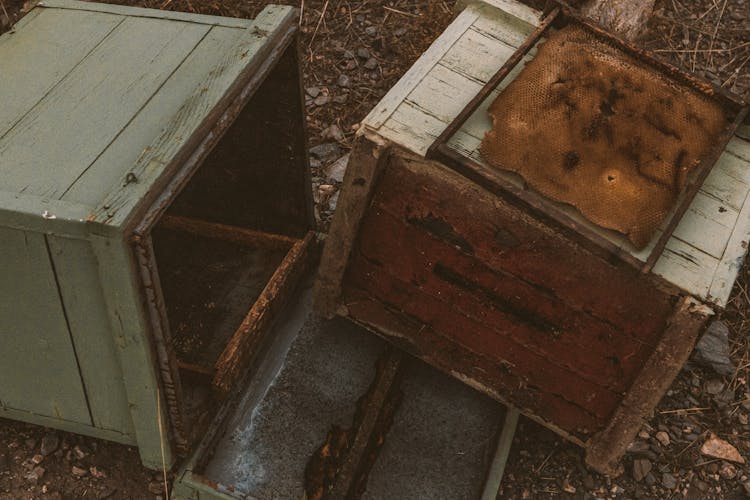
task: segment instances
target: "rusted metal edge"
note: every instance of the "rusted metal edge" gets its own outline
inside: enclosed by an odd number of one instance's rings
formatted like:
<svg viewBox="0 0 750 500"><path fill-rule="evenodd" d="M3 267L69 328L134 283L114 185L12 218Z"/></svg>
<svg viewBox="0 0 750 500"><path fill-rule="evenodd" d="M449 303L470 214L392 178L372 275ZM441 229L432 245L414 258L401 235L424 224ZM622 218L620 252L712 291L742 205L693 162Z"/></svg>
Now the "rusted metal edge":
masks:
<svg viewBox="0 0 750 500"><path fill-rule="evenodd" d="M691 297L683 297L676 306L659 343L610 419L607 427L588 440L586 444L586 463L596 471L604 474L617 475L622 472L622 466L619 462L630 444L658 404L662 397L689 357L699 333L713 310Z"/></svg>
<svg viewBox="0 0 750 500"><path fill-rule="evenodd" d="M684 190L681 199L675 211L651 252L646 262L641 269L643 273L649 273L653 268L675 230L715 164L723 153L728 144L747 115L750 108L746 106L739 111L732 122L725 130L696 170L696 176Z"/></svg>
<svg viewBox="0 0 750 500"><path fill-rule="evenodd" d="M399 388L399 382L403 373L406 362L404 353L396 348L389 346L384 358L382 367L379 371L365 403L364 412L359 425L355 430L354 438L347 452L345 460L338 470L333 488L323 497L328 500L343 500L349 498L356 498L356 489L366 472L368 455L377 445L376 429L381 417L385 404Z"/></svg>
<svg viewBox="0 0 750 500"><path fill-rule="evenodd" d="M225 398L237 382L241 379L265 333L276 315L294 290L310 259L311 251L316 237L314 231L309 231L305 237L294 244L276 270L241 324L235 332L214 365L216 370L212 383L213 390L221 397Z"/></svg>
<svg viewBox="0 0 750 500"><path fill-rule="evenodd" d="M157 226L168 229L239 244L250 247L274 250L283 250L287 251L300 240L289 236L205 221L193 218L169 215L164 215Z"/></svg>
<svg viewBox="0 0 750 500"><path fill-rule="evenodd" d="M142 238L136 238L133 245L141 277L142 288L145 293L145 298L151 330L153 346L156 352L156 358L162 386L162 393L166 402L167 410L172 427L170 432L177 454L184 457L189 451L190 446L186 424L186 416L182 396L182 389L173 342L171 337L166 309L161 288L151 237Z"/></svg>
<svg viewBox="0 0 750 500"><path fill-rule="evenodd" d="M391 144L382 139L360 135L356 140L351 153L342 188L343 195L332 221L318 271L313 293L313 304L317 312L329 318L335 315L341 294L343 278L349 261L350 254L357 237L362 218L370 204L380 175L389 159Z"/></svg>
<svg viewBox="0 0 750 500"><path fill-rule="evenodd" d="M555 7L544 18L532 33L516 50L487 82L443 131L429 147L425 156L428 160L434 158L439 146L445 144L463 125L489 95L496 88L548 30L561 12L561 8Z"/></svg>

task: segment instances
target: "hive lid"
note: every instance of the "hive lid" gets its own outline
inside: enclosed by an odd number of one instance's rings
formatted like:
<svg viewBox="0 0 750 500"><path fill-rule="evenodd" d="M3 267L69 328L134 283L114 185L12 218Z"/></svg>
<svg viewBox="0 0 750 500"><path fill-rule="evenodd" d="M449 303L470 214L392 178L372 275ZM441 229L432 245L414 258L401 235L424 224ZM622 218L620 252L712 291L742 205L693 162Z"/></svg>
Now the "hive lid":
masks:
<svg viewBox="0 0 750 500"><path fill-rule="evenodd" d="M46 220L81 219L117 227L123 224L175 162L186 160L186 151L196 148L210 127L253 76L262 72L271 50L290 39L294 23L294 8L283 6L269 6L253 21L63 0L49 0L36 7L11 31L0 38L0 146L0 213L23 210L37 216L46 211Z"/></svg>

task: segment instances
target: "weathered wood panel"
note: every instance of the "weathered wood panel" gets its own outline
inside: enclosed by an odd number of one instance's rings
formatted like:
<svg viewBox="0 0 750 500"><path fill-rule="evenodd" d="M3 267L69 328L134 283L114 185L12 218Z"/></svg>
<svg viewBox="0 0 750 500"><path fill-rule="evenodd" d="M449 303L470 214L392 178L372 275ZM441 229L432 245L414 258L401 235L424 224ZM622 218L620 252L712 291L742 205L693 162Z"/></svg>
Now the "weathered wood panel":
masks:
<svg viewBox="0 0 750 500"><path fill-rule="evenodd" d="M0 73L0 88L4 97L0 109L0 137L4 136L13 126L70 72L82 59L84 55L96 47L124 18L116 15L97 13L54 12L43 9L37 9L31 27L0 38L0 58L3 62L3 69ZM77 29L69 29L74 22Z"/></svg>
<svg viewBox="0 0 750 500"><path fill-rule="evenodd" d="M209 30L208 26L197 24L165 21L145 18L127 18L81 62L0 140L0 154L14 167L5 189L13 191L54 198L59 198L96 159L147 102Z"/></svg>
<svg viewBox="0 0 750 500"><path fill-rule="evenodd" d="M0 369L0 406L87 425L92 425L85 390L79 373L78 362L68 327L66 316L61 304L57 281L47 248L46 237L40 234L0 228L0 259L3 277L0 281L0 293L4 298L0 303L0 337L4 354Z"/></svg>
<svg viewBox="0 0 750 500"><path fill-rule="evenodd" d="M344 282L343 302L350 316L373 327L383 320L381 311L371 318L355 298L366 292L369 301L400 313L419 325L413 339L410 330L387 334L400 336L422 355L432 358L446 342L456 351L482 357L484 364L496 364L505 375L494 380L485 378L481 384L529 409L530 402L513 400L514 382L549 398L562 401L588 414L599 426L604 425L657 343L672 309L671 297L656 288L648 277L629 267L614 265L575 245L550 228L442 166L400 152L393 155L379 183L370 208L364 218ZM580 432L564 423L571 414L567 406L559 406L566 417L533 407L539 416L573 433ZM443 362L452 370L469 377L470 368L457 359ZM430 329L431 340L425 339L424 329Z"/></svg>
<svg viewBox="0 0 750 500"><path fill-rule="evenodd" d="M104 430L113 430L128 436L131 441L135 439L121 370L117 357L98 272L98 263L89 242L81 239L72 239L49 235L48 239L51 257L58 279L62 303L67 317L81 372L87 391L89 405L94 426Z"/></svg>

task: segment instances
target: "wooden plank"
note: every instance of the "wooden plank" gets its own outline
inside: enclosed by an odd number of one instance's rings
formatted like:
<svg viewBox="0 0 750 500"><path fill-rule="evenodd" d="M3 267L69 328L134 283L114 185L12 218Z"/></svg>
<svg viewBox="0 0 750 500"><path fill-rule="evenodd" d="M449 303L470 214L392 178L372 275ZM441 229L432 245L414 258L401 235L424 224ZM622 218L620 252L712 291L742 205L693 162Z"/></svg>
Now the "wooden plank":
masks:
<svg viewBox="0 0 750 500"><path fill-rule="evenodd" d="M661 398L690 356L698 334L703 325L713 312L699 302L689 297L683 297L675 308L658 346L645 364L638 377L603 431L592 438L587 447L586 463L600 473L617 475L623 471L620 460L658 404Z"/></svg>
<svg viewBox="0 0 750 500"><path fill-rule="evenodd" d="M652 272L678 287L695 296L703 298L707 297L715 271L719 263L718 259L699 251L692 246L676 238L672 238L668 242L664 252L657 262Z"/></svg>
<svg viewBox="0 0 750 500"><path fill-rule="evenodd" d="M50 232L59 235L81 238L85 238L88 230L82 223L89 214L89 207L74 203L3 191L0 191L0 220L4 227L26 230L42 233Z"/></svg>
<svg viewBox="0 0 750 500"><path fill-rule="evenodd" d="M0 303L0 327L4 356L0 368L0 406L86 425L92 425L87 400L65 314L60 301L57 282L44 235L16 230L0 228L0 259L3 263L4 276L0 283L0 293L4 298Z"/></svg>
<svg viewBox="0 0 750 500"><path fill-rule="evenodd" d="M441 64L437 64L424 78L409 95L406 102L419 108L426 113L430 114L442 122L447 124L466 106L471 99L483 87L479 83Z"/></svg>
<svg viewBox="0 0 750 500"><path fill-rule="evenodd" d="M474 5L470 5L458 15L456 19L443 32L398 82L380 101L362 122L365 126L375 130L381 127L401 103L411 92L434 66L478 18L481 12L481 7Z"/></svg>
<svg viewBox="0 0 750 500"><path fill-rule="evenodd" d="M252 25L252 20L219 16L214 16L183 12L135 7L127 5L108 4L73 0L44 0L38 3L39 7L54 9L62 9L89 12L99 12L132 17L139 17L168 20L236 28L246 28Z"/></svg>
<svg viewBox="0 0 750 500"><path fill-rule="evenodd" d="M244 31L233 28L214 27L150 99L114 141L110 143L97 159L65 193L63 199L76 201L94 207L101 203L111 187L122 182L128 169L132 167L150 144L168 124L199 83L206 80L209 72L216 66L216 59L231 49Z"/></svg>
<svg viewBox="0 0 750 500"><path fill-rule="evenodd" d="M507 11L500 9L483 9L482 13L472 25L472 29L478 31L486 36L494 38L506 44L515 49L519 47L532 33L539 24L540 21L539 12L535 11L529 16L519 16Z"/></svg>
<svg viewBox="0 0 750 500"><path fill-rule="evenodd" d="M493 37L487 35L472 28L467 31L445 54L441 59L441 63L481 84L486 83L515 51L515 48Z"/></svg>
<svg viewBox="0 0 750 500"><path fill-rule="evenodd" d="M13 166L13 172L9 176L7 189L46 197L59 198L97 158L106 147L121 131L204 36L210 27L200 25L141 18L129 18L124 21L27 115L0 140L0 152Z"/></svg>
<svg viewBox="0 0 750 500"><path fill-rule="evenodd" d="M163 459L169 469L176 459L168 435L161 437L159 427L169 429L166 402L157 403L161 396L159 386L160 377L156 370L157 364L149 337L150 327L142 301L138 277L140 273L135 264L132 250L124 241L92 234L90 241L97 260L100 283L106 283L103 292L110 329L111 339L116 347L117 357L122 374L123 385L126 389L128 405L142 462L145 466L155 469L161 469Z"/></svg>
<svg viewBox="0 0 750 500"><path fill-rule="evenodd" d="M429 147L448 124L431 114L408 102L405 102L399 106L388 120L377 133L383 137L421 156L425 155Z"/></svg>
<svg viewBox="0 0 750 500"><path fill-rule="evenodd" d="M4 103L0 108L0 139L21 119L105 38L124 18L120 16L100 13L81 13L62 11L47 11L35 8L36 16L28 28L0 38L0 60L4 69L0 73L0 101Z"/></svg>
<svg viewBox="0 0 750 500"><path fill-rule="evenodd" d="M272 5L266 7L255 20L253 27L244 31L232 49L225 52L223 59L215 66L205 81L199 83L177 112L171 118L168 124L143 152L127 174L138 182L121 182L114 185L109 195L97 207L89 221L105 224L111 227L119 227L131 218L133 209L144 206L151 201L146 194L157 192L169 179L174 180L172 173L178 168L190 164L191 168L184 172L187 179L221 135L209 133L217 126L229 127L241 109L240 105L246 103L268 73L280 54L290 43L295 32L295 8Z"/></svg>
<svg viewBox="0 0 750 500"><path fill-rule="evenodd" d="M287 251L300 240L288 236L253 230L190 218L170 215L166 215L160 219L159 227L184 232L209 238L232 242L251 247Z"/></svg>
<svg viewBox="0 0 750 500"><path fill-rule="evenodd" d="M513 442L520 413L517 408L511 406L506 409L503 427L499 437L495 453L490 467L481 498L481 500L494 500L498 497L505 469Z"/></svg>
<svg viewBox="0 0 750 500"><path fill-rule="evenodd" d="M676 238L700 251L718 259L722 256L738 216L738 212L727 204L707 194L700 190L695 196L689 208L673 232L673 238Z"/></svg>
<svg viewBox="0 0 750 500"><path fill-rule="evenodd" d="M89 243L84 240L63 238L51 234L48 238L51 257L58 277L63 306L66 313L82 376L85 382L94 426L106 430L115 430L125 435L122 439L134 440L134 434L120 368L111 334L98 271L98 263Z"/></svg>
<svg viewBox="0 0 750 500"><path fill-rule="evenodd" d="M489 6L502 13L515 17L524 22L534 26L538 24L541 12L531 7L516 0L459 0L456 4L456 11L461 10L474 3L479 3Z"/></svg>
<svg viewBox="0 0 750 500"><path fill-rule="evenodd" d="M326 244L320 263L314 290L314 306L317 311L327 317L332 317L338 308L342 287L342 282L360 226L363 217L369 205L381 172L387 161L390 151L384 141L374 142L363 136L358 136L353 147L343 183L346 189L346 193L334 215L327 240L336 244Z"/></svg>
<svg viewBox="0 0 750 500"><path fill-rule="evenodd" d="M214 365L216 370L211 386L224 399L244 375L253 357L257 355L257 349L273 321L283 308L294 291L301 276L307 268L315 239L315 232L309 231L303 240L298 241L289 251L272 276L242 323L232 337Z"/></svg>

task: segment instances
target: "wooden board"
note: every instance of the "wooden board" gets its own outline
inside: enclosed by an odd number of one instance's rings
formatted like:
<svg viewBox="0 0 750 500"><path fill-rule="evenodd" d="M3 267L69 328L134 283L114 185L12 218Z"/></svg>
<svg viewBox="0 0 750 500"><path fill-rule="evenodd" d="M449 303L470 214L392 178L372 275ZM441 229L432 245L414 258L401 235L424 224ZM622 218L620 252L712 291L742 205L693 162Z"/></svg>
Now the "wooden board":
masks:
<svg viewBox="0 0 750 500"><path fill-rule="evenodd" d="M0 406L79 424L92 425L85 389L79 374L78 361L68 325L68 320L61 304L55 272L50 260L45 235L0 228L0 259L3 263L4 276L0 283L0 293L4 298L0 303L0 333L4 355L0 368L0 380L13 382L0 384Z"/></svg>
<svg viewBox="0 0 750 500"><path fill-rule="evenodd" d="M514 16L500 8L515 12L505 0L494 7L488 5L496 2L469 5L406 75L376 107L364 121L363 133L378 135L423 156L431 144L476 93L478 88L497 70L533 27L527 15ZM737 136L731 142L667 244L667 248L652 271L670 283L697 297L722 307L726 304L740 264L746 253L750 230L750 219L742 214L750 210L745 208L750 190L750 142ZM495 96L494 92L448 144L453 148L481 163L478 146L490 125L485 109ZM637 252L626 240L616 233L599 228L588 222L574 210L568 210L572 217L590 229L597 232L642 261L648 256L648 248Z"/></svg>

